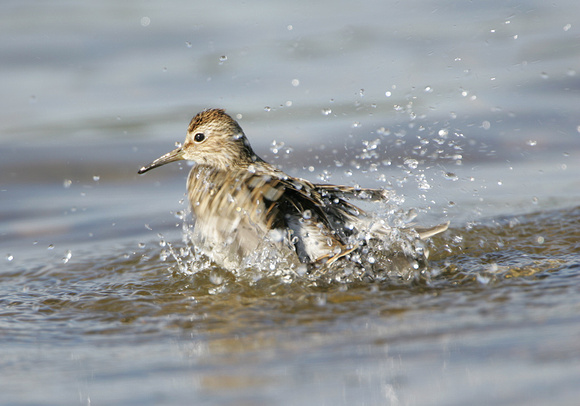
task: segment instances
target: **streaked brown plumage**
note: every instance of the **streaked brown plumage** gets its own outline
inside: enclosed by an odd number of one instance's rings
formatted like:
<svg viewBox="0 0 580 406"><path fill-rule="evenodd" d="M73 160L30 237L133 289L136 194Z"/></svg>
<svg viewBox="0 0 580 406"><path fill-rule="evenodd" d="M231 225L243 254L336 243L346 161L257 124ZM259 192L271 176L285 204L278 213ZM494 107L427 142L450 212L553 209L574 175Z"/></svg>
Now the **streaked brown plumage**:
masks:
<svg viewBox="0 0 580 406"><path fill-rule="evenodd" d="M365 213L344 199L350 197L384 198L385 191L378 189L361 189L345 186L312 183L306 180L292 177L266 162L255 154L239 124L221 109L210 109L199 113L192 119L183 145L140 169L140 174L167 163L179 160L190 160L196 162L189 175L187 186L191 209L196 218L195 233L198 242L215 261L227 267L235 266L266 242L279 249L297 256L301 262L313 264L330 264L347 255L358 247L357 243L350 242L348 237L369 226ZM428 229L416 230L421 238L426 238L446 230L447 223ZM385 229L373 231L385 233Z"/></svg>

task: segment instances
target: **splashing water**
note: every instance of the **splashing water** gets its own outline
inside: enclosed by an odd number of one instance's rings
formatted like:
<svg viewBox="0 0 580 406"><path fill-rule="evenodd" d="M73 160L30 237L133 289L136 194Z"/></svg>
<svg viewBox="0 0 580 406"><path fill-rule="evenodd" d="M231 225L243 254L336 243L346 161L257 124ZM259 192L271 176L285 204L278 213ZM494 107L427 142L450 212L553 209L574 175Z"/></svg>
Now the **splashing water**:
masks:
<svg viewBox="0 0 580 406"><path fill-rule="evenodd" d="M203 249L203 244L195 230L195 223L189 209L178 211L178 217L182 222L182 238L181 245L168 242L163 235L159 233L160 259L166 262L172 262L169 271L189 275L194 275L209 271L210 281L213 286L208 292L212 294L218 294L226 290L228 284L243 280L247 283L254 284L262 280L276 280L280 283L285 284L298 282L316 285L322 283L349 283L365 281L382 281L386 280L407 282L423 276L428 276L426 267L430 243L420 240L417 233L413 230L411 221L417 216L416 210L406 211L400 208L404 198L389 190L385 190L381 200L372 203L377 210L367 213L366 226L346 238L346 246L354 250L344 258L329 265L313 265L300 263L293 250L283 244L283 233L274 229L258 248L240 262L230 262L219 257L228 247L214 247ZM371 200L372 197L362 194L357 197L362 200ZM225 263L226 267L220 267L217 263ZM304 216L308 217L309 213L305 212Z"/></svg>

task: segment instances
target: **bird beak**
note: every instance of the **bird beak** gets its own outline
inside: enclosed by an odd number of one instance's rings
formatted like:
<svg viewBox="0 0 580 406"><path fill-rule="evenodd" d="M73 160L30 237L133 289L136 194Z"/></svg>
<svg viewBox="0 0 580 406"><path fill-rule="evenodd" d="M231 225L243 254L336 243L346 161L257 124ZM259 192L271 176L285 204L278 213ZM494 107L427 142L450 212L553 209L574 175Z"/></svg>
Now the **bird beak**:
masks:
<svg viewBox="0 0 580 406"><path fill-rule="evenodd" d="M183 151L181 147L180 147L164 155L147 165L142 167L138 172L138 174L142 174L150 170L163 165L180 160L184 159L183 155Z"/></svg>

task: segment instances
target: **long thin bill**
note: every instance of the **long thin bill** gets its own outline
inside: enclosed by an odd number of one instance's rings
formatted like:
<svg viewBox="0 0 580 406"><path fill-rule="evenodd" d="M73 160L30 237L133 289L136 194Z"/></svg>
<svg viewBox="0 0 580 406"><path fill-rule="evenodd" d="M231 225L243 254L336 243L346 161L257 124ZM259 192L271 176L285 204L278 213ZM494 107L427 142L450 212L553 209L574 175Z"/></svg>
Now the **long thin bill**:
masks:
<svg viewBox="0 0 580 406"><path fill-rule="evenodd" d="M142 174L150 170L175 161L183 160L183 152L181 148L178 148L166 154L155 160L149 164L139 169L138 174Z"/></svg>

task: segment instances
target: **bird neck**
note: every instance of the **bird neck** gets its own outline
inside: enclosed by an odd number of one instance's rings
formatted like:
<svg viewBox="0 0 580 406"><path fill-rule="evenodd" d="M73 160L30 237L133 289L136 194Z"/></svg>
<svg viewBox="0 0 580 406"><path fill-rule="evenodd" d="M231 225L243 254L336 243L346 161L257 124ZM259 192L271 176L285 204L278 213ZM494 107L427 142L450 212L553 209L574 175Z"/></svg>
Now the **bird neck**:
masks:
<svg viewBox="0 0 580 406"><path fill-rule="evenodd" d="M253 173L264 174L275 176L279 176L283 173L273 165L269 163L264 160L254 152L250 145L247 142L244 146L243 151L239 157L239 161L231 166L231 167L249 171Z"/></svg>

